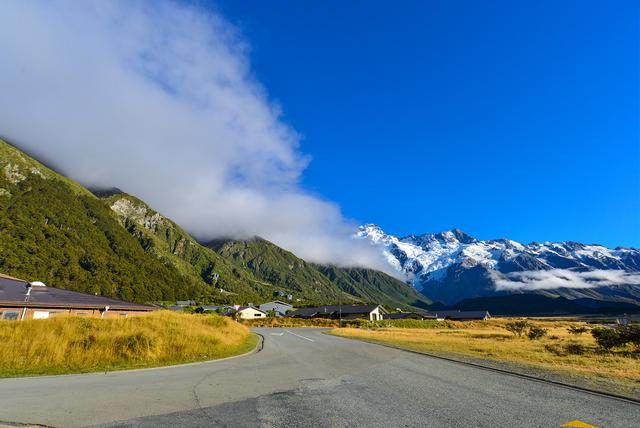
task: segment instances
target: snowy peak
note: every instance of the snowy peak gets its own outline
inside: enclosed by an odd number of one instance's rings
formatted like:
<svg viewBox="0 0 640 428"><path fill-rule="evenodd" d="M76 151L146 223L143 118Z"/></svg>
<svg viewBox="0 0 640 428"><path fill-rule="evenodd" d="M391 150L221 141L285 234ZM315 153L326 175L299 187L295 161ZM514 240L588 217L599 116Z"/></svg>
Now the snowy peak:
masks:
<svg viewBox="0 0 640 428"><path fill-rule="evenodd" d="M496 279L503 275L513 275L536 271L598 272L597 276L602 276L601 271L612 270L635 273L628 277L634 281L640 277L640 250L631 248L620 248L612 249L599 245L587 245L571 241L555 243L551 242L524 244L508 239L479 240L458 229L432 234L413 235L398 237L385 233L379 225L367 224L359 228L356 237L368 240L382 252L388 262L411 283L429 297L438 298L434 290L464 282L468 289L475 286L489 290L497 290ZM549 284L553 284L550 278Z"/></svg>

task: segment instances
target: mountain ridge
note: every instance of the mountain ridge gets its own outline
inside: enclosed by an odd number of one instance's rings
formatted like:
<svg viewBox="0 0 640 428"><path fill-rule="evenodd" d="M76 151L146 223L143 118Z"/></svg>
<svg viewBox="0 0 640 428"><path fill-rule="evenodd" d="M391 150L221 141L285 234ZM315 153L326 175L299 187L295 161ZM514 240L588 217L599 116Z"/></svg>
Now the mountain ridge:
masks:
<svg viewBox="0 0 640 428"><path fill-rule="evenodd" d="M596 244L583 244L572 241L522 244L506 238L487 240L479 240L457 229L433 234L411 235L399 238L385 233L380 227L374 224L367 224L359 227L355 237L369 240L374 246L378 247L390 265L400 273L421 292L433 299L453 304L463 299L491 296L498 294L531 293L572 299L583 298L639 304L640 300L640 249L620 247L612 249Z"/></svg>

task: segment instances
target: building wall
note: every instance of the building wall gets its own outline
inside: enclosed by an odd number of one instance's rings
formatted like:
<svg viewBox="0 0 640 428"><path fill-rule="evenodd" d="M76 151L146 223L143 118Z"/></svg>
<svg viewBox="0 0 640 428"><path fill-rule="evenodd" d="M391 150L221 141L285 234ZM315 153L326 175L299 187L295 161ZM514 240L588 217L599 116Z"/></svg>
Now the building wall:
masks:
<svg viewBox="0 0 640 428"><path fill-rule="evenodd" d="M101 310L93 309L55 308L26 308L26 313L24 307L0 307L0 319L15 319L19 320L23 319L23 311L24 313L24 319L42 319L60 316L74 316L91 317L109 319L140 315L149 312L146 311L109 310L103 314Z"/></svg>
<svg viewBox="0 0 640 428"><path fill-rule="evenodd" d="M248 308L241 311L239 313L240 318L245 319L249 319L266 318L266 314L260 311L256 310L252 308Z"/></svg>

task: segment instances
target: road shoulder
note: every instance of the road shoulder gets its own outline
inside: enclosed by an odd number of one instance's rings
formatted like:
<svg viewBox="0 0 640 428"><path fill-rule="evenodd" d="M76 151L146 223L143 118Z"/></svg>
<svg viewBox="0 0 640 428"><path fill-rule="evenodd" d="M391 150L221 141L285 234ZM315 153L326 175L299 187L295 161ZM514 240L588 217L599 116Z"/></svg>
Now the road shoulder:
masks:
<svg viewBox="0 0 640 428"><path fill-rule="evenodd" d="M371 339L344 336L332 334L335 329L322 332L328 335L339 338L364 342L428 357L440 359L488 370L541 382L549 383L568 388L619 399L640 405L640 388L633 393L618 390L615 384L605 381L595 382L593 378L589 378L564 372L558 372L528 365L509 362L477 358L461 354L430 351L426 352L408 348Z"/></svg>

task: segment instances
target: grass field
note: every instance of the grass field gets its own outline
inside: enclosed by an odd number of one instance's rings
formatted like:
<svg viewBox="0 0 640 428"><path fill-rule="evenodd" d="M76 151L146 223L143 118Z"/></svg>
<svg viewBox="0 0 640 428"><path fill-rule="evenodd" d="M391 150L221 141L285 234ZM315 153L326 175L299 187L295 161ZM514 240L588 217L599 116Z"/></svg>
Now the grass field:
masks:
<svg viewBox="0 0 640 428"><path fill-rule="evenodd" d="M257 336L250 334L248 328L230 319L213 315L200 315L178 314L165 311L135 317L105 320L93 318L61 317L44 320L0 321L0 377L106 371L168 365L222 358L249 352L257 343Z"/></svg>
<svg viewBox="0 0 640 428"><path fill-rule="evenodd" d="M543 372L552 373L555 380L564 380L583 386L640 398L640 353L629 348L608 352L599 350L590 334L572 335L567 330L568 326L586 324L552 320L548 321L534 320L530 324L548 329L548 335L538 340L531 340L525 337L516 337L504 328L509 320L495 319L486 321L460 322L449 322L441 326L431 323L425 328L376 327L368 329L345 328L332 331L331 334L400 347L404 349L474 360L482 360L507 364L509 369L520 368L521 372L538 375Z"/></svg>

